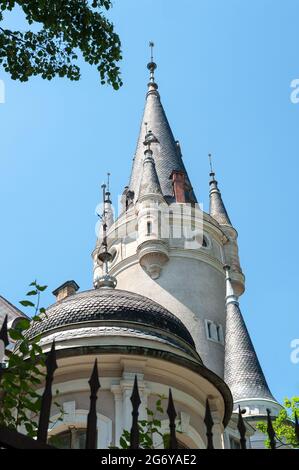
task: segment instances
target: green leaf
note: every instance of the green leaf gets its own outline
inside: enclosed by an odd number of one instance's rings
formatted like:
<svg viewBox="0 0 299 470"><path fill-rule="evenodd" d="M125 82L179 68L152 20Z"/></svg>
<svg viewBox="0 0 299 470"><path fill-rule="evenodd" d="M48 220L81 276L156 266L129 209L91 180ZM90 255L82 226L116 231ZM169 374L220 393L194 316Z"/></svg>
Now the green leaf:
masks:
<svg viewBox="0 0 299 470"><path fill-rule="evenodd" d="M126 438L120 437L120 444L121 448L125 449L129 449L127 448L129 447L127 441L124 439Z"/></svg>
<svg viewBox="0 0 299 470"><path fill-rule="evenodd" d="M28 294L25 295L30 296L37 295L37 290L32 290L26 293Z"/></svg>
<svg viewBox="0 0 299 470"><path fill-rule="evenodd" d="M19 302L20 304L26 307L29 306L33 307L35 306L34 303L30 302L32 301L25 300L23 300Z"/></svg>
<svg viewBox="0 0 299 470"><path fill-rule="evenodd" d="M36 285L37 290L42 292L42 291L46 290L48 286L44 285L45 286Z"/></svg>

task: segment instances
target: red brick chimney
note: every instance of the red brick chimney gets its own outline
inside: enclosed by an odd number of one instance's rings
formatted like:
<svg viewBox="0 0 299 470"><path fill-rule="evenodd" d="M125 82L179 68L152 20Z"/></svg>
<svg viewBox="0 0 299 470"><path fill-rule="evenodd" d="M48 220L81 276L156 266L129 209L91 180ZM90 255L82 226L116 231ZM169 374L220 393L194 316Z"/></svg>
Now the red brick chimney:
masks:
<svg viewBox="0 0 299 470"><path fill-rule="evenodd" d="M185 186L186 188L185 180L185 174L183 171L179 170L173 170L170 176L171 181L172 180L174 195L177 203L184 203L186 202L185 195Z"/></svg>

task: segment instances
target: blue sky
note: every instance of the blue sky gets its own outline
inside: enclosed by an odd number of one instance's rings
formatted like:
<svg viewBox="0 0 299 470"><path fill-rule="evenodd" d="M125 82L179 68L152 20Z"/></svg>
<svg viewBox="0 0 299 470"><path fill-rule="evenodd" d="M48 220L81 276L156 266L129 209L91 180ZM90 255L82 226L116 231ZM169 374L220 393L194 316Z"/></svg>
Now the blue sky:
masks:
<svg viewBox="0 0 299 470"><path fill-rule="evenodd" d="M50 286L43 298L44 306L53 302L52 290L67 279L75 279L83 290L92 287L92 266L90 254L95 244L95 208L100 199L100 186L108 170L112 175L111 189L115 200L127 182L143 109L147 81L148 41L155 41L156 76L164 106L176 138L180 140L186 166L199 200L208 208L208 153L212 151L217 176L229 214L239 233L240 258L246 278L246 292L241 299L242 310L273 393L279 400L299 393L299 365L290 362L290 341L299 337L298 318L298 181L298 130L299 106L290 101L291 81L299 77L298 38L299 2L294 0L143 0L115 0L113 10L110 15L121 38L123 51L122 73L124 85L120 91L101 86L95 69L83 64L81 81L76 83L58 78L50 82L35 78L24 84L13 81L0 69L0 77L6 84L6 103L0 105L1 138L0 151L0 211L1 215L0 256L1 275L0 294L16 304L22 299L28 284L35 279ZM6 22L18 25L20 18L14 14Z"/></svg>

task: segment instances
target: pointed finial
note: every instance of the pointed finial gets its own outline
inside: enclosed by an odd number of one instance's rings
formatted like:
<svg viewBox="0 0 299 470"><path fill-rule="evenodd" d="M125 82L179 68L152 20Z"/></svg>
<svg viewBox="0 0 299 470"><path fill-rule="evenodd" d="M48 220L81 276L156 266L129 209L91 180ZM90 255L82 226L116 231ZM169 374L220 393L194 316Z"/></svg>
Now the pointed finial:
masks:
<svg viewBox="0 0 299 470"><path fill-rule="evenodd" d="M115 288L117 284L116 277L109 275L109 269L108 262L112 260L112 255L108 252L107 233L107 214L106 207L105 203L110 203L110 197L109 186L110 182L109 178L111 173L107 173L107 186L104 182L101 187L103 192L103 211L100 217L102 221L103 238L101 246L103 247L103 251L98 254L98 259L104 266L105 270L104 275L94 280L94 287L98 288L102 287ZM108 188L108 191L105 189Z"/></svg>
<svg viewBox="0 0 299 470"><path fill-rule="evenodd" d="M212 160L212 155L210 153L208 154L210 169L210 175L212 178L212 180L214 180L215 174L214 169L213 171Z"/></svg>
<svg viewBox="0 0 299 470"><path fill-rule="evenodd" d="M156 90L158 87L156 83L155 82L154 72L157 67L156 63L153 60L153 53L154 43L150 41L149 45L151 52L150 62L147 65L148 70L149 68L150 73L150 77L149 86L151 86Z"/></svg>
<svg viewBox="0 0 299 470"><path fill-rule="evenodd" d="M149 44L149 45L151 52L151 62L153 62L153 56L154 42L150 41Z"/></svg>

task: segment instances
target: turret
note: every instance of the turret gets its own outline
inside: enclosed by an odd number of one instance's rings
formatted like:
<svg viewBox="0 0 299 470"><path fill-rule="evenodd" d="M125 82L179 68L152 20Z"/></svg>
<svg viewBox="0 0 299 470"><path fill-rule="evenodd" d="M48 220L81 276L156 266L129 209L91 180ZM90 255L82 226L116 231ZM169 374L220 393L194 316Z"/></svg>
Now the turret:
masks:
<svg viewBox="0 0 299 470"><path fill-rule="evenodd" d="M248 331L240 309L238 298L234 290L230 275L230 266L224 266L226 277L226 323L225 346L225 358L224 379L231 391L233 396L235 409L239 405L246 410L248 416L267 416L267 408L271 408L271 413L275 415L279 411L280 406L271 393L260 364Z"/></svg>
<svg viewBox="0 0 299 470"><path fill-rule="evenodd" d="M138 199L136 204L137 224L137 253L140 264L153 279L158 279L163 265L169 260L168 251L168 245L167 241L162 239L161 234L161 214L163 214L163 206L165 207L166 203L163 197L161 188L157 174L151 145L160 143L150 129L146 134L144 142L145 150L144 154L143 169L140 183Z"/></svg>
<svg viewBox="0 0 299 470"><path fill-rule="evenodd" d="M209 213L220 226L226 236L226 241L224 245L224 257L226 261L231 267L231 278L236 294L240 296L245 291L245 281L240 264L238 249L238 241L237 243L238 233L232 224L226 209L219 189L217 180L215 178L215 172L213 171L211 159L211 154L209 154L211 172L210 170L210 206Z"/></svg>

